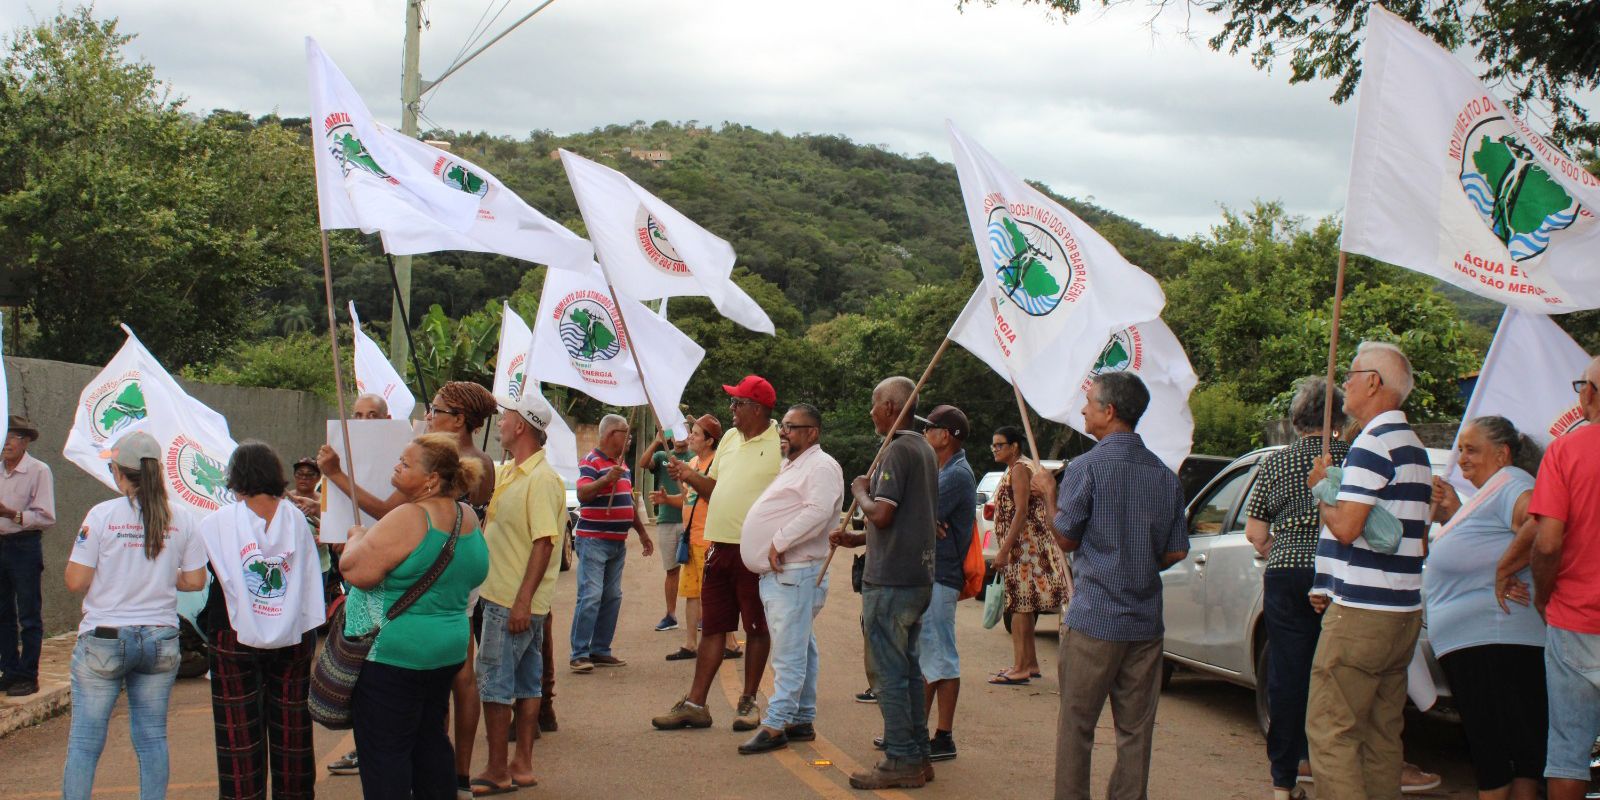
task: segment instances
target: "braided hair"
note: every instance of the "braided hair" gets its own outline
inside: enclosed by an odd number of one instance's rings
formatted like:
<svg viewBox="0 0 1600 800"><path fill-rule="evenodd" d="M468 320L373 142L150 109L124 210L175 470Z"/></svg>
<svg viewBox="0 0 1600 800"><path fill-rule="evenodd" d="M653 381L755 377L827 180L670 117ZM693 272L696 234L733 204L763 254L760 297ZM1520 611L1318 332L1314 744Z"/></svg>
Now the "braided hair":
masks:
<svg viewBox="0 0 1600 800"><path fill-rule="evenodd" d="M462 420L468 432L475 432L482 427L486 420L497 412L497 405L491 393L478 383L466 381L450 381L439 388L437 395L445 405L462 412Z"/></svg>

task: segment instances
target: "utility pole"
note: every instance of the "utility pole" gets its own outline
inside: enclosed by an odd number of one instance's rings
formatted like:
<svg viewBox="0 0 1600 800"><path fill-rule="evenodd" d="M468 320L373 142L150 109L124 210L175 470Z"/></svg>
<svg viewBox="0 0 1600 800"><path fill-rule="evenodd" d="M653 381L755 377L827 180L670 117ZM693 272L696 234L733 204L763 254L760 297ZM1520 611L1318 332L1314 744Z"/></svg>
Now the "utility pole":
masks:
<svg viewBox="0 0 1600 800"><path fill-rule="evenodd" d="M406 13L402 75L402 101L401 134L414 138L419 135L418 112L422 81L420 73L420 42L422 15L421 10L422 0L406 0ZM409 355L407 332L409 321L402 313L402 298L409 305L411 290L412 256L404 255L394 257L395 276L399 294L392 302L390 341L390 361L398 373L403 375ZM421 402L428 403L432 398L423 398Z"/></svg>

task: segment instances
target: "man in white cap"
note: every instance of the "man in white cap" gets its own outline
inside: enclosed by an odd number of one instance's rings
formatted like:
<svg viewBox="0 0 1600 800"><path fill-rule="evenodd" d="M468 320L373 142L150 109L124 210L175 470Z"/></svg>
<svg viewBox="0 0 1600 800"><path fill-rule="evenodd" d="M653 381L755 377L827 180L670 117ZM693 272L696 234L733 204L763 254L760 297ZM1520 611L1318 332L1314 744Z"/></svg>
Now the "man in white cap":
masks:
<svg viewBox="0 0 1600 800"><path fill-rule="evenodd" d="M516 398L498 395L494 398L503 411L499 424L500 440L512 458L497 473L484 533L490 556L489 574L481 588L483 625L476 666L479 691L483 706L488 749L488 765L470 783L487 794L533 784L532 747L541 699L543 623L550 609L559 571L559 558L554 556L566 519L564 483L546 458L544 447L555 410L535 391ZM508 738L514 711L517 725L516 755L508 760Z"/></svg>

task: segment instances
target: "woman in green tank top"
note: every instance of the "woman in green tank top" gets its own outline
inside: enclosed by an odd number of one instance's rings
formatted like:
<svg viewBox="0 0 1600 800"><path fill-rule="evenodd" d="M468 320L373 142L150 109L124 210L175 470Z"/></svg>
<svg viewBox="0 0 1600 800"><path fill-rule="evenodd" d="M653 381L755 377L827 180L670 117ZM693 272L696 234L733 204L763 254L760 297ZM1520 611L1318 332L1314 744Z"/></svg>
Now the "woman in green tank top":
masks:
<svg viewBox="0 0 1600 800"><path fill-rule="evenodd" d="M346 604L346 635L357 636L383 625L353 691L352 715L364 797L452 798L456 791L454 752L444 730L447 701L454 675L466 659L470 625L466 612L469 593L488 575L488 551L471 509L454 500L477 483L482 466L473 459L462 459L454 436L432 433L415 439L403 452L390 483L408 499L368 530L353 527L341 559L341 572L354 588ZM392 620L384 621L388 610L434 563L460 526L450 563L418 601Z"/></svg>

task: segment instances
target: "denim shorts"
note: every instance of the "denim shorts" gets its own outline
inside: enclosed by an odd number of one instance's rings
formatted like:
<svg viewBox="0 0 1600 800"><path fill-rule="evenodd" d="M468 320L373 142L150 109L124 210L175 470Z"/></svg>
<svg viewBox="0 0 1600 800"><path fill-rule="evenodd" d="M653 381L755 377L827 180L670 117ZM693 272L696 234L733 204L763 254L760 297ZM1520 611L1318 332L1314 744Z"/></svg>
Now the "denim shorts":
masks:
<svg viewBox="0 0 1600 800"><path fill-rule="evenodd" d="M1600 734L1600 634L1584 634L1564 630L1552 625L1547 627L1545 660L1549 721L1544 777L1589 781L1592 748Z"/></svg>
<svg viewBox="0 0 1600 800"><path fill-rule="evenodd" d="M956 644L955 615L959 597L959 590L935 582L928 607L921 620L922 625L919 640L919 654L921 671L925 681L930 682L960 678L959 657Z"/></svg>
<svg viewBox="0 0 1600 800"><path fill-rule="evenodd" d="M476 664L477 685L482 702L500 705L513 705L516 699L541 698L543 667L541 652L544 615L533 615L529 629L518 634L508 631L509 609L485 599L481 601L483 624Z"/></svg>

